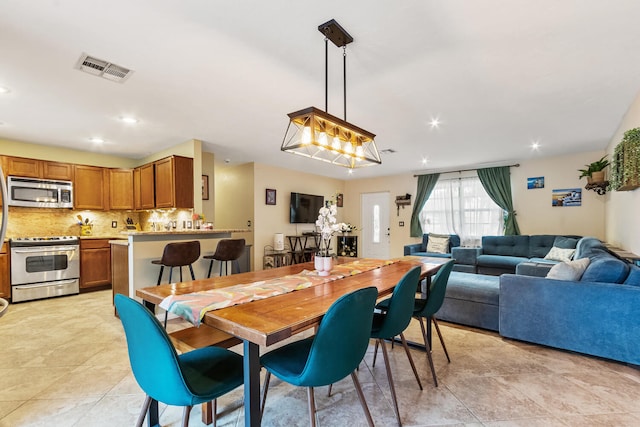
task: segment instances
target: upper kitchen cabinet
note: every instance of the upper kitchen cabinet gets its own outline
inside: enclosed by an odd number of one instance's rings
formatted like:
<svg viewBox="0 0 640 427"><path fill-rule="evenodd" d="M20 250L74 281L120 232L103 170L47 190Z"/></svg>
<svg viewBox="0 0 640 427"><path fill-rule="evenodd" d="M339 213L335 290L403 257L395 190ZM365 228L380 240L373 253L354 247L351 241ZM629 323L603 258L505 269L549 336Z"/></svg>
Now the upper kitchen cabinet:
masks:
<svg viewBox="0 0 640 427"><path fill-rule="evenodd" d="M110 209L134 209L134 169L109 169L109 193Z"/></svg>
<svg viewBox="0 0 640 427"><path fill-rule="evenodd" d="M74 209L103 210L108 206L108 197L104 197L109 193L109 179L108 170L100 167L79 165L75 165L74 170Z"/></svg>
<svg viewBox="0 0 640 427"><path fill-rule="evenodd" d="M193 188L194 184L193 169L193 159L179 156L171 156L154 162L155 172L155 208L193 208L194 204L194 195Z"/></svg>
<svg viewBox="0 0 640 427"><path fill-rule="evenodd" d="M73 180L73 166L72 164L17 157L5 156L4 161L5 175L24 177L38 178L69 181Z"/></svg>
<svg viewBox="0 0 640 427"><path fill-rule="evenodd" d="M155 168L153 163L150 163L134 169L134 201L135 209L151 209L155 208L155 176L154 172Z"/></svg>

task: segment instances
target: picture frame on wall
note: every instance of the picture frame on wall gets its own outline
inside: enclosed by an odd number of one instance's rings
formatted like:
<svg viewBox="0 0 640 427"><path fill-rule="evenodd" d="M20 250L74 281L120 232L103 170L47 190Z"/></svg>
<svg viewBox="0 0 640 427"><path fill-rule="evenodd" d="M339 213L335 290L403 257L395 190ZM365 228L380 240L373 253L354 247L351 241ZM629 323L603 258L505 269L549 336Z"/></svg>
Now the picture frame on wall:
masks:
<svg viewBox="0 0 640 427"><path fill-rule="evenodd" d="M531 177L527 178L527 189L539 189L544 188L544 177Z"/></svg>
<svg viewBox="0 0 640 427"><path fill-rule="evenodd" d="M566 189L552 189L552 207L562 207L581 206L582 198L582 188L570 188Z"/></svg>
<svg viewBox="0 0 640 427"><path fill-rule="evenodd" d="M336 197L336 203L337 207L343 207L343 195L342 193L338 193Z"/></svg>
<svg viewBox="0 0 640 427"><path fill-rule="evenodd" d="M265 197L265 201L266 205L276 205L276 190L274 189L266 189Z"/></svg>
<svg viewBox="0 0 640 427"><path fill-rule="evenodd" d="M207 175L202 175L202 200L209 200L209 176Z"/></svg>

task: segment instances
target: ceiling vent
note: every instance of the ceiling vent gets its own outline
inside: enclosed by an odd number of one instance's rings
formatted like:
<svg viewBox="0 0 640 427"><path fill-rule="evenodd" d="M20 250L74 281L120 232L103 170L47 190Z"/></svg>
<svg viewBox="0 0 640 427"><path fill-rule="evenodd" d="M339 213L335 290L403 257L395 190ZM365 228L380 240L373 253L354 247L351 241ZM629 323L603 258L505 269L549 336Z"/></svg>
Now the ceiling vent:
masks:
<svg viewBox="0 0 640 427"><path fill-rule="evenodd" d="M115 82L122 83L128 79L133 72L133 71L124 67L90 56L84 52L80 57L75 66L75 68L84 72L110 80Z"/></svg>

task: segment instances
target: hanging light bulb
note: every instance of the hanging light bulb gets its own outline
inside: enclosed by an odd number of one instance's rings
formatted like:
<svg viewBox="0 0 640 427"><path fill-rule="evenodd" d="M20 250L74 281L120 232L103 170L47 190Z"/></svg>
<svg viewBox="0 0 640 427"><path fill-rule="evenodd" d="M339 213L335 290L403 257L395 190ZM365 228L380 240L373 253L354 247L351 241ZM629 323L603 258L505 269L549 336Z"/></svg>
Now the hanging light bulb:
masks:
<svg viewBox="0 0 640 427"><path fill-rule="evenodd" d="M356 147L356 149L355 154L359 161L363 156L364 158L364 153L362 145L359 142Z"/></svg>
<svg viewBox="0 0 640 427"><path fill-rule="evenodd" d="M309 126L306 126L303 128L301 142L303 145L307 145L311 143L311 130Z"/></svg>

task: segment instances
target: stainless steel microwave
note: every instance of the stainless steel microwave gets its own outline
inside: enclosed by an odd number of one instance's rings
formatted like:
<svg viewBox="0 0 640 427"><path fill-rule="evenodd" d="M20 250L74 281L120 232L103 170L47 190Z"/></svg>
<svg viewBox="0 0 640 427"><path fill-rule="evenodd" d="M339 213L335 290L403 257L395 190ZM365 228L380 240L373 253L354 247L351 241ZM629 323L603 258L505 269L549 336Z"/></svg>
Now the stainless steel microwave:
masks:
<svg viewBox="0 0 640 427"><path fill-rule="evenodd" d="M71 181L50 180L10 176L8 178L8 206L32 207L47 208L73 208L73 185Z"/></svg>

